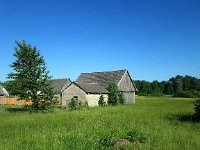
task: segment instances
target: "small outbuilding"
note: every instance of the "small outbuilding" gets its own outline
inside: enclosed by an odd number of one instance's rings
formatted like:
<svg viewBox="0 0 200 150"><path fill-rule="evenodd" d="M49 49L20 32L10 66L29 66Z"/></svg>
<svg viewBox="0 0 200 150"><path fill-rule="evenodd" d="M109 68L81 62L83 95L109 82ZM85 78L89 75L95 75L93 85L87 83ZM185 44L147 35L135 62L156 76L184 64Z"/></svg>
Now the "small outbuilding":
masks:
<svg viewBox="0 0 200 150"><path fill-rule="evenodd" d="M69 103L72 98L74 98L78 100L80 103L80 101L84 104L88 105L89 106L97 106L100 95L103 95L105 103L108 99L108 93L109 93L107 89L106 89L102 86L96 83L84 83L74 82L62 91L62 106L67 107Z"/></svg>
<svg viewBox="0 0 200 150"><path fill-rule="evenodd" d="M73 81L70 85L64 87L61 92L62 105L63 107L67 107L69 103L72 98L76 98L79 101L81 101L88 104L88 106L97 106L100 95L104 95L104 99L107 103L109 91L106 89L110 83L115 83L118 87L119 91L122 92L123 96L124 99L126 104L134 104L135 102L135 91L137 90L135 85L132 80L128 70L118 70L116 71L97 72L89 73L81 73L74 83Z"/></svg>

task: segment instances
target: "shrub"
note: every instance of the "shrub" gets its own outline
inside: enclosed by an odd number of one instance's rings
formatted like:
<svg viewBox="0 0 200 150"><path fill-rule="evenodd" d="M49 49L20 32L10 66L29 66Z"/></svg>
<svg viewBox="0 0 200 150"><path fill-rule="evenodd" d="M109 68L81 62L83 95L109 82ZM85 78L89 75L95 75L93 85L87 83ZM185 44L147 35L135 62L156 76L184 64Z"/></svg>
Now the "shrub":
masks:
<svg viewBox="0 0 200 150"><path fill-rule="evenodd" d="M146 93L139 93L138 96L148 96L148 94Z"/></svg>
<svg viewBox="0 0 200 150"><path fill-rule="evenodd" d="M110 83L107 88L108 92L109 90L108 101L109 106L110 105L114 105L123 104L124 102L122 94L118 89L118 86L114 83Z"/></svg>
<svg viewBox="0 0 200 150"><path fill-rule="evenodd" d="M193 90L189 90L187 91L179 92L175 94L175 97L179 97L192 98L199 98L200 96L200 91Z"/></svg>
<svg viewBox="0 0 200 150"><path fill-rule="evenodd" d="M195 113L195 117L197 117L197 119L200 119L200 100L198 100L194 102L194 107Z"/></svg>
<svg viewBox="0 0 200 150"><path fill-rule="evenodd" d="M83 102L81 101L79 101L78 104L78 109L81 110L84 106Z"/></svg>
<svg viewBox="0 0 200 150"><path fill-rule="evenodd" d="M119 102L120 104L124 104L125 102L123 96L123 95L120 91L119 96Z"/></svg>
<svg viewBox="0 0 200 150"><path fill-rule="evenodd" d="M69 106L70 110L76 110L79 106L78 100L74 98L73 97L69 103Z"/></svg>
<svg viewBox="0 0 200 150"><path fill-rule="evenodd" d="M105 103L103 95L100 95L98 103L99 106L105 106L106 103Z"/></svg>
<svg viewBox="0 0 200 150"><path fill-rule="evenodd" d="M152 93L150 96L160 97L164 95L161 93Z"/></svg>
<svg viewBox="0 0 200 150"><path fill-rule="evenodd" d="M58 96L55 96L52 101L52 104L60 104L60 101Z"/></svg>

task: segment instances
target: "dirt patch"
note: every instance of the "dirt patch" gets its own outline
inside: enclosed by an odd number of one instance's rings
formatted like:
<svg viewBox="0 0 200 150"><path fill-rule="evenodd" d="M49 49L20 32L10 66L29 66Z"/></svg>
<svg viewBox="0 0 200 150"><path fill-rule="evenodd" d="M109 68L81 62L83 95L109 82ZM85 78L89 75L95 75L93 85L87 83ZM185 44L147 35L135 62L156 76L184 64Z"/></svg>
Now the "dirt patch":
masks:
<svg viewBox="0 0 200 150"><path fill-rule="evenodd" d="M132 143L127 139L118 139L114 145L116 147L127 145Z"/></svg>

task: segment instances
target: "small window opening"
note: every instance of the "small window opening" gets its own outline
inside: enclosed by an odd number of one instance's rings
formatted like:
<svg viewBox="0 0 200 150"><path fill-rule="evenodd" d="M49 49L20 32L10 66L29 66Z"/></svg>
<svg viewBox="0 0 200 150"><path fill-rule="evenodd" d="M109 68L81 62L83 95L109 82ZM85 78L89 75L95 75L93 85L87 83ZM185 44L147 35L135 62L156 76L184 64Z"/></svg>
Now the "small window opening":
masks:
<svg viewBox="0 0 200 150"><path fill-rule="evenodd" d="M73 99L78 100L78 96L74 96Z"/></svg>

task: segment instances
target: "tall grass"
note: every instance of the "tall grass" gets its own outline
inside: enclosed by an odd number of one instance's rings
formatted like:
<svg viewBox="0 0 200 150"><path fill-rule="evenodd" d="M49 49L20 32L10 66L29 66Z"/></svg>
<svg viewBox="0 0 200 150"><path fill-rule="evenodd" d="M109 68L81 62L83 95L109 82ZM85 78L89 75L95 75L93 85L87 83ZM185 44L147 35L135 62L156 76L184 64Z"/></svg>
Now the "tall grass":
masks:
<svg viewBox="0 0 200 150"><path fill-rule="evenodd" d="M47 149L51 150L56 149L117 149L123 148L124 149L177 149L189 149L196 150L200 149L200 123L194 123L187 117L183 117L193 115L193 99L179 99L167 97L158 99L144 97L140 98L137 97L135 105L129 105L99 108L90 108L85 110L69 111L62 109L56 108L54 112L48 113L11 112L8 108L17 106L6 105L8 106L0 106L0 149L4 150L21 149L36 149L40 150ZM132 133L136 131L145 136L146 140L143 143L137 142L120 147L114 147L113 145L109 145L110 142L114 142L118 139L127 137L128 133Z"/></svg>

